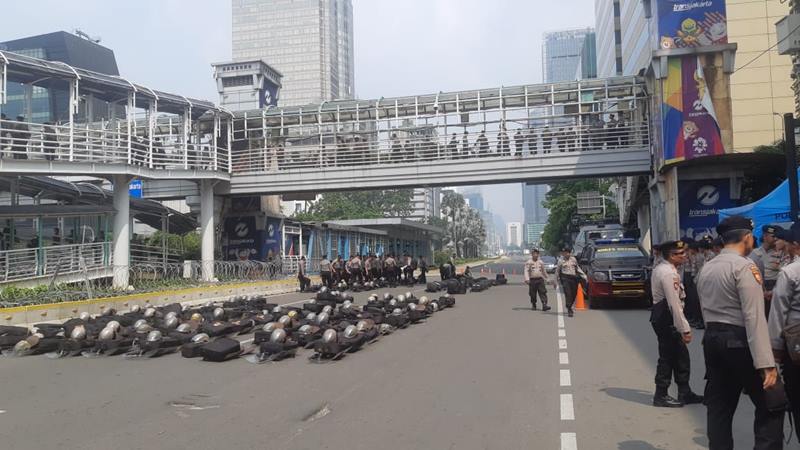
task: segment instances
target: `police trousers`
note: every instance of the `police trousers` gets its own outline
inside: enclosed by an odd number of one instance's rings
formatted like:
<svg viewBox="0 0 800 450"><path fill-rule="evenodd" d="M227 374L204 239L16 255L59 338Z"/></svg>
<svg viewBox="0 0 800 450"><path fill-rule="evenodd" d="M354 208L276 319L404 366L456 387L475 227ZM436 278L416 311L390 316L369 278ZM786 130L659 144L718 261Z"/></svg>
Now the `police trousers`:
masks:
<svg viewBox="0 0 800 450"><path fill-rule="evenodd" d="M678 331L672 326L665 327L656 324L652 324L658 341L658 358L655 377L656 395L666 395L673 377L678 388L679 394L685 394L691 391L689 384L690 376L690 355L687 347Z"/></svg>
<svg viewBox="0 0 800 450"><path fill-rule="evenodd" d="M686 295L684 312L687 319L691 324L703 323L703 319L699 299L699 297L692 273L686 272L683 277L683 281Z"/></svg>
<svg viewBox="0 0 800 450"><path fill-rule="evenodd" d="M333 283L333 280L332 275L330 271L321 271L320 274L323 286L332 287Z"/></svg>
<svg viewBox="0 0 800 450"><path fill-rule="evenodd" d="M542 278L531 278L529 281L529 293L530 301L533 307L536 307L537 303L537 294L543 306L546 306L548 302L547 296L547 292L545 284L545 280Z"/></svg>
<svg viewBox="0 0 800 450"><path fill-rule="evenodd" d="M571 311L576 299L578 285L578 280L577 276L565 275L561 275L560 278L562 288L564 292L565 300L567 309Z"/></svg>
<svg viewBox="0 0 800 450"><path fill-rule="evenodd" d="M800 420L800 366L794 364L788 354L787 349L784 361L781 365L781 369L786 393L790 404L789 411L792 415L796 427ZM800 435L796 431L798 441L800 441Z"/></svg>
<svg viewBox="0 0 800 450"><path fill-rule="evenodd" d="M755 407L754 429L755 439L755 450L783 449L783 432L784 412L771 412L767 409L762 377L753 366L753 360L748 345L745 328L726 324L713 322L707 323L703 341L706 370L705 402L707 409L707 432L710 450L733 450L732 422L742 391L746 393Z"/></svg>

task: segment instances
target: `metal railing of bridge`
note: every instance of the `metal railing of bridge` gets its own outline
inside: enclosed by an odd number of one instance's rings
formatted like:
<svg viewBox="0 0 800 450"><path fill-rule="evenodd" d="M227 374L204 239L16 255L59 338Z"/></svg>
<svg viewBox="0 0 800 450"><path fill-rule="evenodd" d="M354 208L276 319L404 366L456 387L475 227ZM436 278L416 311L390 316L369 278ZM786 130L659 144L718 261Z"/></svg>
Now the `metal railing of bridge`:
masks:
<svg viewBox="0 0 800 450"><path fill-rule="evenodd" d="M648 149L650 137L647 111L647 96L643 81L634 76L608 79L441 94L409 98L368 101L340 101L320 104L316 107L282 108L240 114L234 120L231 171L235 173L254 173L347 167L371 168L377 165L405 164L435 161L481 161L485 158L537 158L563 153Z"/></svg>
<svg viewBox="0 0 800 450"><path fill-rule="evenodd" d="M37 160L113 164L128 164L156 169L229 171L229 157L227 148L218 145L211 134L196 134L184 145L182 137L175 129L177 125L167 119L160 122L152 141L144 135L128 133L126 121L105 121L94 123L67 125L42 124L15 120L0 120L0 157L16 160Z"/></svg>
<svg viewBox="0 0 800 450"><path fill-rule="evenodd" d="M111 263L111 242L100 242L96 243L76 244L0 251L0 283L4 282L19 281L33 278L73 274L110 267Z"/></svg>

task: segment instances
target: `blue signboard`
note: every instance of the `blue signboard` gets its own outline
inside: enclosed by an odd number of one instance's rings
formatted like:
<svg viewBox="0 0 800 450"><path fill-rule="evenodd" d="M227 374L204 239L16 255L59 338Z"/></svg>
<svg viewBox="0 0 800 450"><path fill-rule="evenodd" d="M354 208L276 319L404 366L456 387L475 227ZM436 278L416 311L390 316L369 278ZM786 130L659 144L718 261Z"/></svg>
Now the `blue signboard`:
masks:
<svg viewBox="0 0 800 450"><path fill-rule="evenodd" d="M282 232L281 219L277 218L267 217L266 222L266 230L264 234L264 242L262 258L264 260L268 260L272 257L276 257L280 255L281 248L280 250Z"/></svg>
<svg viewBox="0 0 800 450"><path fill-rule="evenodd" d="M718 223L718 210L736 206L736 202L730 198L730 179L713 179L711 180L679 181L679 213L681 237L686 237L696 240L705 235L716 235L715 228Z"/></svg>
<svg viewBox="0 0 800 450"><path fill-rule="evenodd" d="M262 232L256 229L256 224L255 217L251 216L242 216L240 217L228 217L225 221L225 225L224 229L227 240L227 245L225 249L225 260L258 260L262 250L261 239Z"/></svg>
<svg viewBox="0 0 800 450"><path fill-rule="evenodd" d="M657 5L659 42L659 47L663 49L680 48L693 48L728 43L728 38L725 0L656 0Z"/></svg>
<svg viewBox="0 0 800 450"><path fill-rule="evenodd" d="M129 184L129 193L130 197L135 198L142 198L143 192L143 184L142 180L138 179L133 179Z"/></svg>

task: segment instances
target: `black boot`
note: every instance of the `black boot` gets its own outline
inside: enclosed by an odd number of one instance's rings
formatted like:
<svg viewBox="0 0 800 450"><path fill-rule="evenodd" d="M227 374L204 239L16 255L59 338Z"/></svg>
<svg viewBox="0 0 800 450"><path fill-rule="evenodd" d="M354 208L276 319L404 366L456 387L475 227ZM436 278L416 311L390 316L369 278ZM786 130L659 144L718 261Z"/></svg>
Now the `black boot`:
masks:
<svg viewBox="0 0 800 450"><path fill-rule="evenodd" d="M676 408L684 406L681 401L677 400L665 393L663 394L656 393L653 399L653 406L658 407Z"/></svg>
<svg viewBox="0 0 800 450"><path fill-rule="evenodd" d="M568 314L567 312L568 317L573 317L574 315L574 310L573 312L572 308L568 308Z"/></svg>
<svg viewBox="0 0 800 450"><path fill-rule="evenodd" d="M699 404L703 403L704 397L700 395L696 394L690 390L688 391L679 393L678 400L685 405L692 404Z"/></svg>
<svg viewBox="0 0 800 450"><path fill-rule="evenodd" d="M544 303L541 310L545 312L548 311L552 309L549 305L545 304Z"/></svg>
<svg viewBox="0 0 800 450"><path fill-rule="evenodd" d="M537 306L536 303L532 303L531 309L533 310L537 310Z"/></svg>

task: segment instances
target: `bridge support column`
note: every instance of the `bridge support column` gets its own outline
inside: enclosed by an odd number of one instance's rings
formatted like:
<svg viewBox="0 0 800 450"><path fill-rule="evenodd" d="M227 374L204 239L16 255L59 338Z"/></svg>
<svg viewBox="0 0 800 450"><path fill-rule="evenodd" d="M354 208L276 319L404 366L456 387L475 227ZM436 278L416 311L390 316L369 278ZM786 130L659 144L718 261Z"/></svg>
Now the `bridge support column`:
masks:
<svg viewBox="0 0 800 450"><path fill-rule="evenodd" d="M129 261L130 239L130 217L129 178L125 175L115 175L113 178L113 204L115 211L113 233L113 288L123 290L128 288L129 284Z"/></svg>
<svg viewBox="0 0 800 450"><path fill-rule="evenodd" d="M215 281L214 274L214 205L214 184L212 180L201 180L200 187L200 195L201 211L200 215L201 225L201 257L202 281L207 282Z"/></svg>

